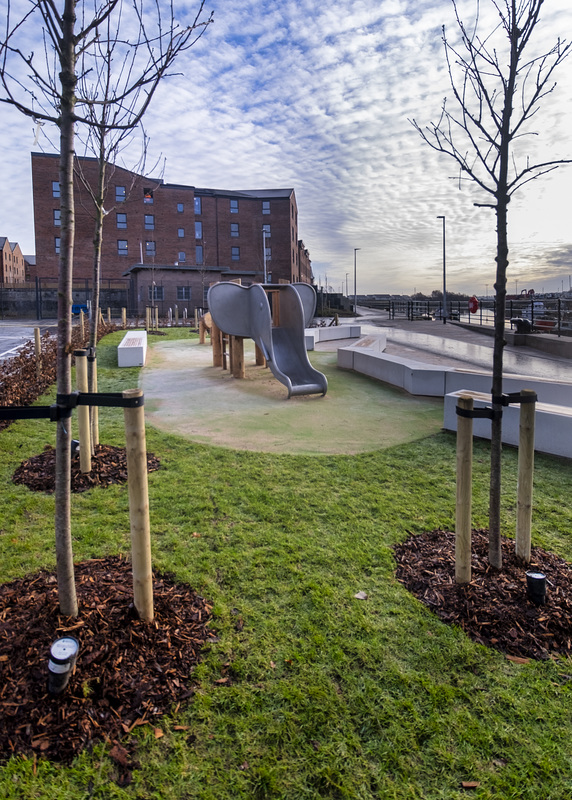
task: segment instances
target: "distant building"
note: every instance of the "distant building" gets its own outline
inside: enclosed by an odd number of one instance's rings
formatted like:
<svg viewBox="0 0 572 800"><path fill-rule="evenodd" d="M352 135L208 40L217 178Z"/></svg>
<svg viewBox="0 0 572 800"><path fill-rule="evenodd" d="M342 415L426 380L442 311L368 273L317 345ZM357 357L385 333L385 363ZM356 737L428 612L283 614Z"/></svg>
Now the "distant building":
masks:
<svg viewBox="0 0 572 800"><path fill-rule="evenodd" d="M0 282L4 284L9 284L24 283L26 279L26 271L24 257L18 243L11 242L5 237L0 237Z"/></svg>
<svg viewBox="0 0 572 800"><path fill-rule="evenodd" d="M294 188L244 191L221 190L166 183L108 164L108 189L104 204L106 211L103 233L101 276L104 280L126 277L130 280L132 297L139 309L149 303L151 297L171 305L179 299L187 301L191 307L204 305L204 295L210 283L220 280L240 278L246 285L256 282L312 282L309 253L298 238L298 213ZM30 278L57 276L60 243L59 156L33 153L32 170L36 251L36 266L30 265ZM92 276L94 217L92 200L84 185L95 186L98 164L94 158L78 158L76 162L74 280L90 280Z"/></svg>

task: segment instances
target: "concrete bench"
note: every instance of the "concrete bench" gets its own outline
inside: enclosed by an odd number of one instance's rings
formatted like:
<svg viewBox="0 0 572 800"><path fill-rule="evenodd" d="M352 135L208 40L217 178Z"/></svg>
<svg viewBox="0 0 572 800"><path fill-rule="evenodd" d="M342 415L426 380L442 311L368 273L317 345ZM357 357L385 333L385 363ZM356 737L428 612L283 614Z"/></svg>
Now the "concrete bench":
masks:
<svg viewBox="0 0 572 800"><path fill-rule="evenodd" d="M568 458L572 458L572 407L539 402L536 404L535 427L535 450L541 452ZM456 409L460 395L469 395L474 399L474 408L482 408L491 404L491 394L461 389L446 395L444 405L444 429L452 431L457 431L457 418ZM520 409L520 405L511 405L503 408L502 435L503 442L518 447ZM473 419L473 436L491 440L491 422L487 419Z"/></svg>
<svg viewBox="0 0 572 800"><path fill-rule="evenodd" d="M146 358L147 348L147 333L144 331L131 331L126 334L121 342L118 346L117 354L119 367L131 367L144 366Z"/></svg>
<svg viewBox="0 0 572 800"><path fill-rule="evenodd" d="M340 325L336 326L311 328L305 328L305 341L307 350L314 350L316 342L331 341L340 340L348 338L359 338L361 335L361 325Z"/></svg>

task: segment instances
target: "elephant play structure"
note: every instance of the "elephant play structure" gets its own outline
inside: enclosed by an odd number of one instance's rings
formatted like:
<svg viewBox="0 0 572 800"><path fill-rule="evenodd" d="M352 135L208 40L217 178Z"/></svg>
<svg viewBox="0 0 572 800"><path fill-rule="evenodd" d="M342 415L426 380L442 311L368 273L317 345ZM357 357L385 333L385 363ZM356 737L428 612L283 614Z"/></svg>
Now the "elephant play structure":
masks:
<svg viewBox="0 0 572 800"><path fill-rule="evenodd" d="M327 378L313 367L308 359L305 342L305 329L310 323L314 315L316 306L316 295L313 287L306 283L268 285L256 284L246 287L230 282L220 282L210 287L208 294L208 303L213 322L222 331L230 336L253 339L263 355L275 378L288 388L288 398L294 395L319 394L325 395L327 390Z"/></svg>

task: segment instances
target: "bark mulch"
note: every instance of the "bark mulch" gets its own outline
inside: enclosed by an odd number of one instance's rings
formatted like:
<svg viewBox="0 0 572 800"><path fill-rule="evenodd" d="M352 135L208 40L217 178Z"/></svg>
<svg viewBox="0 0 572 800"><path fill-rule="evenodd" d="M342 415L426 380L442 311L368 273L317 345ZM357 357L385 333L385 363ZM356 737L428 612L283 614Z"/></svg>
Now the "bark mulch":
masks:
<svg viewBox="0 0 572 800"><path fill-rule="evenodd" d="M488 563L488 531L472 530L472 581L466 585L455 584L455 533L438 530L411 536L395 549L397 579L444 622L460 626L473 641L498 649L513 661L521 662L531 659L546 659L572 655L572 566L559 557L538 547L533 547L531 563L525 566L515 557L513 540L502 539L503 568L501 572L491 569ZM545 604L538 606L527 598L525 574L527 570L543 572L547 579L547 596Z"/></svg>
<svg viewBox="0 0 572 800"><path fill-rule="evenodd" d="M96 486L105 487L114 484L127 484L127 465L125 448L103 445L95 445L95 454L92 458L92 468L90 473L81 473L79 454L73 455L71 465L71 490L75 493L83 492ZM53 493L55 489L55 449L48 445L45 450L40 454L22 462L13 475L13 483L26 485L30 490ZM147 467L149 472L159 470L160 460L152 454L147 453Z"/></svg>
<svg viewBox="0 0 572 800"><path fill-rule="evenodd" d="M216 633L210 629L211 605L186 585L177 584L169 575L154 574L155 619L150 623L138 620L132 605L132 575L129 561L120 555L86 561L76 565L76 583L80 613L76 619L62 617L59 612L55 575L45 571L0 586L0 759L5 760L12 754L39 756L68 763L84 748L103 740L110 743L110 755L118 765L118 783L129 784L132 770L138 765L120 738L138 726L150 724L156 737L163 735L156 722L163 713L174 711L193 694L192 674L205 645L216 640ZM62 695L50 695L47 690L48 660L50 646L56 639L68 635L78 639L80 648L75 671Z"/></svg>

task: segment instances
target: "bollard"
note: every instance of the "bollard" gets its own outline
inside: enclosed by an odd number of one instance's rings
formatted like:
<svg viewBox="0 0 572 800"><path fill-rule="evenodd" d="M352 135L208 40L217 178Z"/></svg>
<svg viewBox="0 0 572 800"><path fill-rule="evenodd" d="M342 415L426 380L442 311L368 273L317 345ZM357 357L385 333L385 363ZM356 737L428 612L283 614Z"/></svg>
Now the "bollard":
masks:
<svg viewBox="0 0 572 800"><path fill-rule="evenodd" d="M469 583L471 579L471 524L472 486L473 419L457 416L457 473L456 496L455 561L455 583ZM473 411L473 398L461 394L458 401L458 407L468 411Z"/></svg>
<svg viewBox="0 0 572 800"><path fill-rule="evenodd" d="M535 417L536 402L523 402L520 407L519 436L517 499L517 518L515 542L515 551L517 558L526 563L530 563L531 553L531 535L534 453ZM521 390L521 396L537 396L533 390Z"/></svg>

